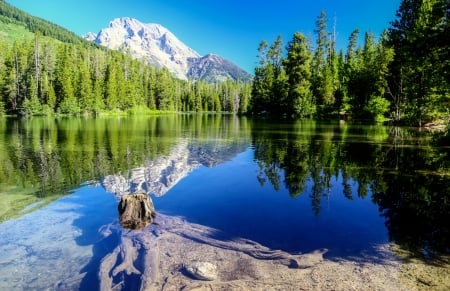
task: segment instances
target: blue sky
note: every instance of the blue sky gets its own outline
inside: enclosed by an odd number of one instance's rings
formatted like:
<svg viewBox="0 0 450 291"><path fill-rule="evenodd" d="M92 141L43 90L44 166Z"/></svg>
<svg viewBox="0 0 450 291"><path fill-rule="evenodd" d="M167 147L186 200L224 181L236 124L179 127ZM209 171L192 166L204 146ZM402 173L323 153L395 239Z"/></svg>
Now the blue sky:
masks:
<svg viewBox="0 0 450 291"><path fill-rule="evenodd" d="M107 27L111 20L118 17L133 17L145 23L158 23L169 29L183 42L201 54L214 53L229 59L252 74L257 61L257 48L262 39L272 43L278 35L282 36L284 44L288 43L294 32L299 31L309 37L314 37L315 22L323 9L329 19L328 27L331 32L335 20L338 48L346 48L351 31L357 28L361 31L360 37L361 41L365 32L369 31L378 36L395 18L395 13L400 4L400 0L382 0L372 1L350 0L280 0L276 1L262 0L257 1L233 0L190 0L33 0L6 0L11 4L33 15L51 21L80 35L90 31L96 33L102 28Z"/></svg>

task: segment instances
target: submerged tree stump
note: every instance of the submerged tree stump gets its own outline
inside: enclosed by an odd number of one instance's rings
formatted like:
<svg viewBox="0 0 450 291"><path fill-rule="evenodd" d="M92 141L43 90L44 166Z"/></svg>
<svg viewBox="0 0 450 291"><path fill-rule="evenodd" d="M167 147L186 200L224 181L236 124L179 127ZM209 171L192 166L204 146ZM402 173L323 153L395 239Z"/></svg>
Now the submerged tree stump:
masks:
<svg viewBox="0 0 450 291"><path fill-rule="evenodd" d="M119 221L122 227L130 229L139 229L144 227L151 223L156 216L156 212L152 201L150 197L146 194L130 194L128 195L123 195L118 206L119 216Z"/></svg>

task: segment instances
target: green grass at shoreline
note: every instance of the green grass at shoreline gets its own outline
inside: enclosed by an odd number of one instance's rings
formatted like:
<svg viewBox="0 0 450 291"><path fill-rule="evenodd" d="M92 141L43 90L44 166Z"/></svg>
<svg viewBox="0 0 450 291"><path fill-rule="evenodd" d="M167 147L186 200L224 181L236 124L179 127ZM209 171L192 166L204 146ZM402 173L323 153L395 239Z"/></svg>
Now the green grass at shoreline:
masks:
<svg viewBox="0 0 450 291"><path fill-rule="evenodd" d="M36 207L32 207L24 211L24 209L31 204L46 200L46 199L39 198L36 194L36 189L32 187L28 188L24 188L20 187L11 186L9 187L0 187L2 188L0 196L0 223L14 218L18 217L46 204L47 203L39 203Z"/></svg>

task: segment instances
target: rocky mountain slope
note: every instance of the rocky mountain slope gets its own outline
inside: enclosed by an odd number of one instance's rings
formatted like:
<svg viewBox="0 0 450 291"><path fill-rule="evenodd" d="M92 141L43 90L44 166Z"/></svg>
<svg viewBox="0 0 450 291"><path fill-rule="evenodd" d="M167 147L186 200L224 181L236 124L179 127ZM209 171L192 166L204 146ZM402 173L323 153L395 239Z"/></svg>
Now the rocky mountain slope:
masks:
<svg viewBox="0 0 450 291"><path fill-rule="evenodd" d="M248 80L252 77L246 72L231 62L217 55L210 54L202 56L194 50L187 46L166 28L158 24L153 23L145 24L135 19L126 17L112 20L107 28L102 29L98 34L90 33L85 34L84 38L111 49L121 50L130 52L134 57L144 60L150 64L161 68L165 67L177 77L181 79L200 79L212 82L228 80Z"/></svg>

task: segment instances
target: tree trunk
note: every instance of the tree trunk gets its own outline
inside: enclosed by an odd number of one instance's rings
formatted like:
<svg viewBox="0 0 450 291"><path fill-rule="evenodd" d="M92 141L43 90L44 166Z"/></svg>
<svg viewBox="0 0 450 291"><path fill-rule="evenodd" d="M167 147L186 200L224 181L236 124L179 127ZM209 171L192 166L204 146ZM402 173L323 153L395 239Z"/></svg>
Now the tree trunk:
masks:
<svg viewBox="0 0 450 291"><path fill-rule="evenodd" d="M138 229L142 228L146 226L152 222L156 215L153 203L150 197L146 194L133 194L131 195L123 195L120 202L118 206L119 216L119 221L121 225L125 228L132 229Z"/></svg>

